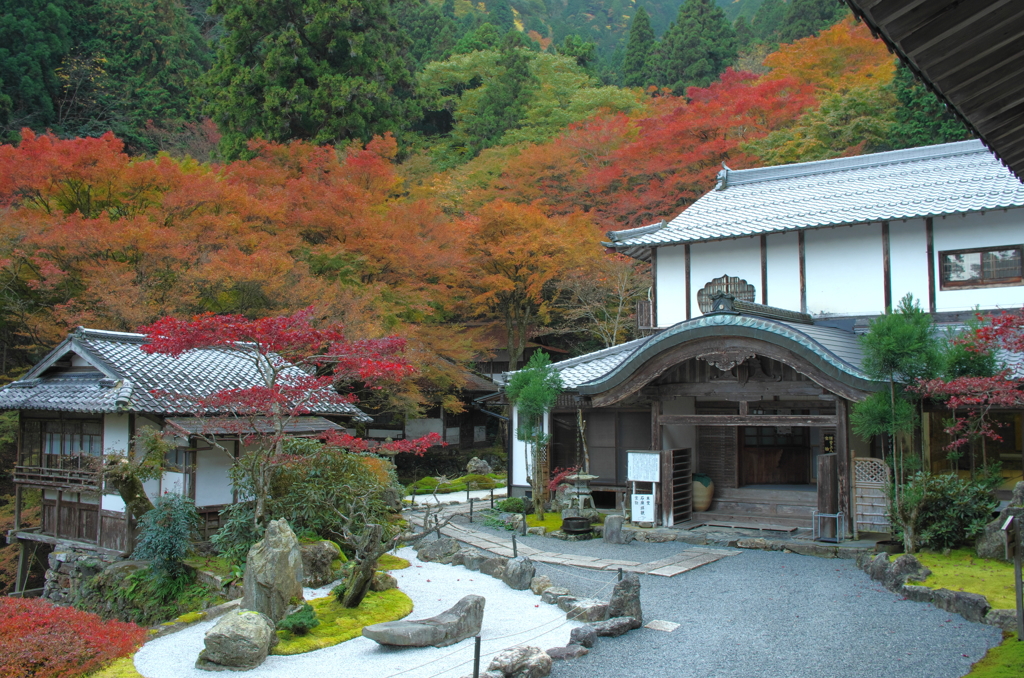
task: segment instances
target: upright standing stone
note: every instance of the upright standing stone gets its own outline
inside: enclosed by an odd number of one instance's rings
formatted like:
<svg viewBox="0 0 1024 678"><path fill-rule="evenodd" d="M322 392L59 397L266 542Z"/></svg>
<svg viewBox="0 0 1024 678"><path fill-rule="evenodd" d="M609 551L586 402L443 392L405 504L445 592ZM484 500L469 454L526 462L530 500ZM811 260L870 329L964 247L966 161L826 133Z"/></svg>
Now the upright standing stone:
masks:
<svg viewBox="0 0 1024 678"><path fill-rule="evenodd" d="M286 617L292 607L302 602L304 573L301 553L298 540L285 519L271 521L263 539L252 546L248 554L243 584L243 596L240 608L264 613L274 624Z"/></svg>
<svg viewBox="0 0 1024 678"><path fill-rule="evenodd" d="M536 573L536 568L530 559L524 556L519 556L508 561L503 571L501 578L509 587L515 590L525 590L530 588L531 582Z"/></svg>
<svg viewBox="0 0 1024 678"><path fill-rule="evenodd" d="M625 543L624 535L622 530L625 518L621 515L610 515L605 518L603 534L603 540L608 543L621 544Z"/></svg>
<svg viewBox="0 0 1024 678"><path fill-rule="evenodd" d="M640 599L640 580L637 574L629 573L620 581L615 584L608 607L608 614L609 618L624 617L633 619L632 628L639 628L643 623L643 616Z"/></svg>

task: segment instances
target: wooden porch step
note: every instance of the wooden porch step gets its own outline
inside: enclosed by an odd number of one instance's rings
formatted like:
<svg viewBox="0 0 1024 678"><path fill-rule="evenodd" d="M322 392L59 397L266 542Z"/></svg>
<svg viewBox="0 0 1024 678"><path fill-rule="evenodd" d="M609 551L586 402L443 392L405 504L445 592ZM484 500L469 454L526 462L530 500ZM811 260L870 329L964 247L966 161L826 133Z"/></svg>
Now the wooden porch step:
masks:
<svg viewBox="0 0 1024 678"><path fill-rule="evenodd" d="M812 525L811 517L803 518L798 518L770 515L760 515L736 513L729 513L717 511L709 511L707 512L694 512L691 520L694 525L702 524L726 527L741 527L751 529L779 529L787 531L804 528L810 529Z"/></svg>

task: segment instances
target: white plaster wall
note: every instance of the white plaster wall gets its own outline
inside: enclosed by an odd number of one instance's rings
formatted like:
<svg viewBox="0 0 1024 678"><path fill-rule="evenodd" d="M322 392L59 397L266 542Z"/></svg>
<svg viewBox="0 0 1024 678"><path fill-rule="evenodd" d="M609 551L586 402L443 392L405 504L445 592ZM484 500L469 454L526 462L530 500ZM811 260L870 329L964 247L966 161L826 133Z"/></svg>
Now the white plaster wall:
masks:
<svg viewBox="0 0 1024 678"><path fill-rule="evenodd" d="M797 232L768 235L766 240L767 250L766 256L768 305L789 310L800 311L801 303L800 295L799 250Z"/></svg>
<svg viewBox="0 0 1024 678"><path fill-rule="evenodd" d="M131 433L129 429L129 415L125 413L106 413L103 418L103 446L104 454L115 454L126 455L129 448Z"/></svg>
<svg viewBox="0 0 1024 678"><path fill-rule="evenodd" d="M849 227L829 228L805 231L805 258L808 314L816 315L861 315L880 314L884 312L883 256L882 255L881 224L868 224Z"/></svg>
<svg viewBox="0 0 1024 678"><path fill-rule="evenodd" d="M1019 308L1024 302L1024 286L1016 286L973 289L941 290L940 282L939 251L1017 245L1024 243L1024 208L933 219L933 237L936 260L936 310L940 312L970 310L977 306L984 308Z"/></svg>
<svg viewBox="0 0 1024 678"><path fill-rule="evenodd" d="M680 245L657 248L657 269L656 292L657 313L656 324L659 328L673 325L686 319L685 298L685 256L684 247Z"/></svg>
<svg viewBox="0 0 1024 678"><path fill-rule="evenodd" d="M184 474L175 472L165 472L162 481L160 490L162 494L184 494L186 489L185 484L185 478Z"/></svg>
<svg viewBox="0 0 1024 678"><path fill-rule="evenodd" d="M518 410L513 407L510 422L512 433L512 448L510 456L510 466L512 473L512 487L530 488L531 486L528 481L527 462L527 444L517 438L515 431L518 427ZM546 414L543 421L543 428L545 433L550 433L550 415Z"/></svg>
<svg viewBox="0 0 1024 678"><path fill-rule="evenodd" d="M232 457L220 450L200 450L196 456L196 482L195 500L198 507L228 504L233 502L232 486L229 475L229 471L233 463Z"/></svg>
<svg viewBox="0 0 1024 678"><path fill-rule="evenodd" d="M691 310L694 317L702 315L697 302L697 293L710 281L725 275L738 277L745 280L756 288L755 302L760 302L761 294L760 240L757 236L738 239L691 244Z"/></svg>
<svg viewBox="0 0 1024 678"><path fill-rule="evenodd" d="M162 493L160 479L156 479L145 482L143 486L149 499L155 501ZM160 430L160 426L154 421L140 416L136 418L135 427L135 435L141 432L145 429L151 429Z"/></svg>
<svg viewBox="0 0 1024 678"><path fill-rule="evenodd" d="M895 308L898 304L900 299L910 292L924 309L928 310L928 265L926 227L924 218L904 221L896 221L890 222L889 236L890 240L890 267L892 302Z"/></svg>
<svg viewBox="0 0 1024 678"><path fill-rule="evenodd" d="M124 513L126 505L119 495L106 494L102 496L101 506L102 510Z"/></svg>

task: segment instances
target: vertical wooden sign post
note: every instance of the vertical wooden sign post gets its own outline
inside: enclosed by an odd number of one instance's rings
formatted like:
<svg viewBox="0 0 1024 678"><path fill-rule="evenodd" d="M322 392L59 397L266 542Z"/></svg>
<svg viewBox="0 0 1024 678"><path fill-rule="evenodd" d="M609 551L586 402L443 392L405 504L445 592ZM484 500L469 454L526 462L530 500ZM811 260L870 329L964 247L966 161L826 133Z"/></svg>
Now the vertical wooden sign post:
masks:
<svg viewBox="0 0 1024 678"><path fill-rule="evenodd" d="M627 479L631 485L631 523L649 522L653 525L657 523L656 508L658 504L657 497L660 480L661 451L627 451ZM652 483L652 490L650 494L637 494L636 489L637 482Z"/></svg>
<svg viewBox="0 0 1024 678"><path fill-rule="evenodd" d="M1022 581L1022 556L1024 556L1024 508L1009 508L1008 516L1002 528L1004 535L1007 559L1013 558L1014 564L1014 575L1018 641L1024 642L1024 581Z"/></svg>

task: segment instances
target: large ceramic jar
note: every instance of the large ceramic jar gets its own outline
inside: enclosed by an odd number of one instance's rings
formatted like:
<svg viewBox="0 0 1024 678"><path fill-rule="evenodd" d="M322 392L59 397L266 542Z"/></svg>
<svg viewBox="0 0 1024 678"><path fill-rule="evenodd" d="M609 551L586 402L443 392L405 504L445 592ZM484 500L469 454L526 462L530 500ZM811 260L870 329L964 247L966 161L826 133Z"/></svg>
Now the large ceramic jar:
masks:
<svg viewBox="0 0 1024 678"><path fill-rule="evenodd" d="M695 475L692 485L693 505L693 511L698 512L702 512L708 510L712 502L714 491L714 482L706 476Z"/></svg>

